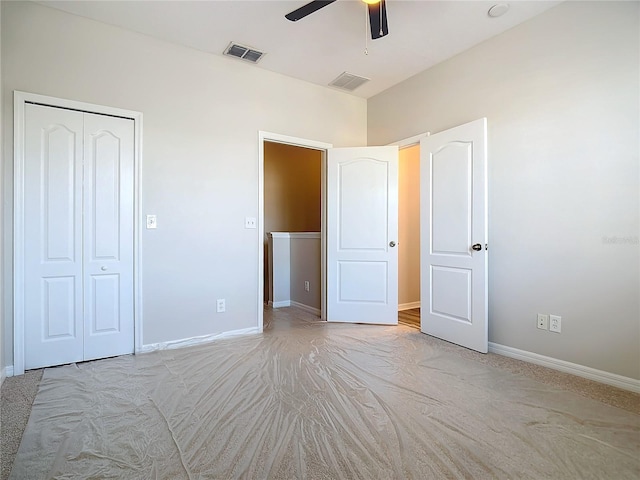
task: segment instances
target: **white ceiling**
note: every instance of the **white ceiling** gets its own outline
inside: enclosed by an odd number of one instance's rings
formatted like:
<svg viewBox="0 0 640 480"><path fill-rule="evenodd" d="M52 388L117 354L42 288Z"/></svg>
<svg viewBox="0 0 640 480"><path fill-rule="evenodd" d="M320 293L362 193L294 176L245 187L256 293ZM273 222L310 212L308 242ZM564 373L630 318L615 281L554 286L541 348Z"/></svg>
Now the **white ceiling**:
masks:
<svg viewBox="0 0 640 480"><path fill-rule="evenodd" d="M365 31L366 5L358 0L340 0L297 22L291 22L283 18L285 14L305 4L307 0L147 1L53 1L38 2L48 6L221 56L230 41L250 46L267 53L255 67L269 70L324 86L344 71L372 79L352 93L358 96L368 98L430 67L557 5L561 1L510 1L510 10L502 17L490 18L487 13L490 7L501 0L483 1L387 0L389 35L373 42ZM366 38L369 55L364 55ZM242 61L229 57L227 61Z"/></svg>

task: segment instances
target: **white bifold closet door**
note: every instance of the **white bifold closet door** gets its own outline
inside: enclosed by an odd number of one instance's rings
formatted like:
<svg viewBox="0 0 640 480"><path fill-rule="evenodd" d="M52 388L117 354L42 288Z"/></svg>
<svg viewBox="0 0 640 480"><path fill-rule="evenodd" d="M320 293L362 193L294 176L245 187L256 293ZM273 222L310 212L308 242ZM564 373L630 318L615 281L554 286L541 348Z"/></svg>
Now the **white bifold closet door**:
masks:
<svg viewBox="0 0 640 480"><path fill-rule="evenodd" d="M25 201L24 222L25 306L25 368L30 369L132 353L134 349L133 283L134 125L133 120L30 104L26 106L24 183Z"/></svg>

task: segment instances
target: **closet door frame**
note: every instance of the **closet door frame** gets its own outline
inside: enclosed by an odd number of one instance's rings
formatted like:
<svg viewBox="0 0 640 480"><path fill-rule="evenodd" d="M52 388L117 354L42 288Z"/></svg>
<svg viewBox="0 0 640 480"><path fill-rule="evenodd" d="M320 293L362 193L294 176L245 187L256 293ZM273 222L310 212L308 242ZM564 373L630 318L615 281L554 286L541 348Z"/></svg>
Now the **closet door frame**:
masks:
<svg viewBox="0 0 640 480"><path fill-rule="evenodd" d="M25 255L24 247L25 233L24 211L25 151L25 108L27 104L35 104L84 112L125 118L134 120L134 251L133 272L134 328L134 352L139 353L142 347L142 309L141 294L142 290L141 227L142 216L141 207L142 128L143 116L140 112L41 95L14 90L14 157L13 234L13 375L23 375L25 365L25 314L24 305L25 291L24 287L25 269L24 261Z"/></svg>

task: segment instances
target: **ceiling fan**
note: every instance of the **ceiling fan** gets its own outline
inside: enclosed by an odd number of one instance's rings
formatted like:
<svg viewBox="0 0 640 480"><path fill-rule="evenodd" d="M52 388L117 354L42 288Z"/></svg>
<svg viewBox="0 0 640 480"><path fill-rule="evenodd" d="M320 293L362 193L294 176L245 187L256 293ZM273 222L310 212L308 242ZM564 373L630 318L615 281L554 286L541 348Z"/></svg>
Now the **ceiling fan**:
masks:
<svg viewBox="0 0 640 480"><path fill-rule="evenodd" d="M386 0L362 0L368 7L371 35L373 40L383 37L388 35L388 29L386 7ZM297 21L336 1L337 0L314 0L291 12L284 17L291 21Z"/></svg>

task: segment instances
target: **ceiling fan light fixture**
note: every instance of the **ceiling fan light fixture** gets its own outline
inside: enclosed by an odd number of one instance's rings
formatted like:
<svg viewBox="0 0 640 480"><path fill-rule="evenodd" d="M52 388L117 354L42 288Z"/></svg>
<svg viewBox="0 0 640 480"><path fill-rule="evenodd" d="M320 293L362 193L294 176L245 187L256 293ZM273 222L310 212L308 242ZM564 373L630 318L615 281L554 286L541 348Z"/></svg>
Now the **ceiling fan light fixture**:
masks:
<svg viewBox="0 0 640 480"><path fill-rule="evenodd" d="M386 0L362 0L367 6L368 15L369 19L371 36L372 40L378 39L388 35L388 29L386 7ZM312 0L312 1L285 15L285 19L295 22L333 3L338 0Z"/></svg>

